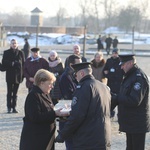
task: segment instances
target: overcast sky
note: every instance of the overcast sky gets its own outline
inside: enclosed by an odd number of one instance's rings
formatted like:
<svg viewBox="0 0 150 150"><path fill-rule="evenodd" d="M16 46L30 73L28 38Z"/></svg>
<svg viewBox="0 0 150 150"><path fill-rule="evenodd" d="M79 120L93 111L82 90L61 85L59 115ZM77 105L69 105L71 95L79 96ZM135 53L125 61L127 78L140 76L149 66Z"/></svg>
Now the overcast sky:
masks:
<svg viewBox="0 0 150 150"><path fill-rule="evenodd" d="M71 16L75 16L82 12L81 11L79 6L79 2L82 0L0 0L0 12L7 12L9 13L13 11L18 8L21 8L23 12L28 13L28 14L36 7L37 7L41 10L42 10L44 15L46 14L50 14L47 16L55 16L56 14L56 13L60 7L60 6L66 9L69 15L70 14ZM128 0L115 0L117 1L121 4L126 4Z"/></svg>

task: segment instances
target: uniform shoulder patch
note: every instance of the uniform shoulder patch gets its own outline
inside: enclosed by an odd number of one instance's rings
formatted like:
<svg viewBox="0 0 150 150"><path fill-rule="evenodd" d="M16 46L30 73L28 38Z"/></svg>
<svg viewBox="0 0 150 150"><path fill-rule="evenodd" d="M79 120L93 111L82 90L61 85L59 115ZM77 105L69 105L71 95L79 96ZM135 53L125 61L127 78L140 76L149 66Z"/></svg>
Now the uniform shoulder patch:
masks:
<svg viewBox="0 0 150 150"><path fill-rule="evenodd" d="M141 75L141 73L137 73L136 76L140 77Z"/></svg>
<svg viewBox="0 0 150 150"><path fill-rule="evenodd" d="M77 104L77 97L73 97L72 101L71 106L73 106Z"/></svg>
<svg viewBox="0 0 150 150"><path fill-rule="evenodd" d="M138 82L137 81L134 85L134 90L136 90L136 91L141 89L141 84Z"/></svg>

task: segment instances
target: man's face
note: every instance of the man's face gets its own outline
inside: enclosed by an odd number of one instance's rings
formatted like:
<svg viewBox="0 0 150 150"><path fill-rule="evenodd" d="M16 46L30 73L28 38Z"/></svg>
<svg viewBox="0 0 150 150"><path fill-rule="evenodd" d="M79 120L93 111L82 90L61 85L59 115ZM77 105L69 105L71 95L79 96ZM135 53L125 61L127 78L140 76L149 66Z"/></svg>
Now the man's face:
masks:
<svg viewBox="0 0 150 150"><path fill-rule="evenodd" d="M17 49L18 48L18 44L16 40L12 40L14 41L11 41L10 47L13 49Z"/></svg>
<svg viewBox="0 0 150 150"><path fill-rule="evenodd" d="M79 55L80 55L80 50L78 46L74 46L74 54Z"/></svg>
<svg viewBox="0 0 150 150"><path fill-rule="evenodd" d="M125 63L121 65L121 69L123 69L126 74L132 67L132 61L129 61L125 62Z"/></svg>
<svg viewBox="0 0 150 150"><path fill-rule="evenodd" d="M113 52L112 55L113 58L117 58L118 57L118 53Z"/></svg>

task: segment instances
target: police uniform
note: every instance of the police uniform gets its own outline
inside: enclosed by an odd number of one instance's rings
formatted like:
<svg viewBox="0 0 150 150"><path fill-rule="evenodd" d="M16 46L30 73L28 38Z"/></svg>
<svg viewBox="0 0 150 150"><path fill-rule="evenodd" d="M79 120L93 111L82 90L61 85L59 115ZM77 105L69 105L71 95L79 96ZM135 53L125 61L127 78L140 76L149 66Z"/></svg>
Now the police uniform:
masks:
<svg viewBox="0 0 150 150"><path fill-rule="evenodd" d="M122 132L126 132L127 140L127 150L144 150L145 140L145 133L149 131L150 131L149 108L148 100L149 90L149 84L148 79L144 72L135 64L125 75L125 76L121 85L120 91L116 99L112 99L112 105L114 104L118 104L118 114L119 130ZM119 56L121 61L120 63L121 65L130 60L134 60L134 55L121 55Z"/></svg>
<svg viewBox="0 0 150 150"><path fill-rule="evenodd" d="M108 150L110 147L111 132L110 119L110 91L108 87L99 81L95 79L92 75L85 75L80 81L77 87L72 100L72 110L68 119L67 122L64 127L60 132L59 137L60 135L62 139L66 139L70 136L74 137L73 138L73 150L83 150L87 149L94 150L103 150L107 149ZM82 63L73 65L72 66L76 72L84 68L86 68L91 67L89 63Z"/></svg>

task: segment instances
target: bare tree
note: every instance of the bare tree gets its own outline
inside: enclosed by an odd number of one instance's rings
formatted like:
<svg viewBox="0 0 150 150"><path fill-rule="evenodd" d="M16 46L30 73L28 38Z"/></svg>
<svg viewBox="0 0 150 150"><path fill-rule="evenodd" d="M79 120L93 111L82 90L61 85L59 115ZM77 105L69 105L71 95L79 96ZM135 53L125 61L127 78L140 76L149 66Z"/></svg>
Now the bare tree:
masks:
<svg viewBox="0 0 150 150"><path fill-rule="evenodd" d="M27 15L24 9L20 7L15 7L13 11L9 16L8 22L7 23L11 25L29 25L29 19L30 21L29 16L30 15Z"/></svg>
<svg viewBox="0 0 150 150"><path fill-rule="evenodd" d="M90 2L89 0L81 0L79 4L79 5L81 9L81 21L82 19L81 25L85 26L87 24L86 20L87 14L90 12L88 10Z"/></svg>
<svg viewBox="0 0 150 150"><path fill-rule="evenodd" d="M117 11L116 12L118 5L118 4L116 0L102 0L101 4L102 3L104 7L104 13L106 16L105 15L106 18L105 27L111 26L111 21L112 17Z"/></svg>
<svg viewBox="0 0 150 150"><path fill-rule="evenodd" d="M65 8L59 7L59 9L57 13L57 24L58 26L62 25L64 19L68 14L67 15L67 10Z"/></svg>

